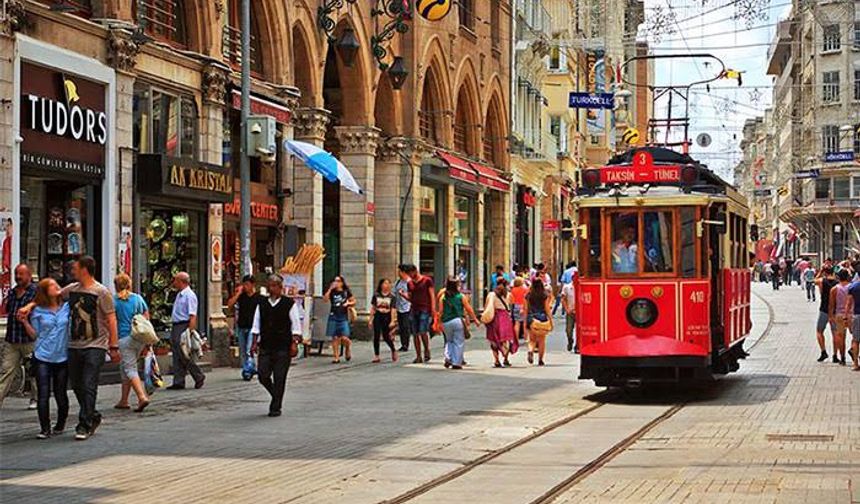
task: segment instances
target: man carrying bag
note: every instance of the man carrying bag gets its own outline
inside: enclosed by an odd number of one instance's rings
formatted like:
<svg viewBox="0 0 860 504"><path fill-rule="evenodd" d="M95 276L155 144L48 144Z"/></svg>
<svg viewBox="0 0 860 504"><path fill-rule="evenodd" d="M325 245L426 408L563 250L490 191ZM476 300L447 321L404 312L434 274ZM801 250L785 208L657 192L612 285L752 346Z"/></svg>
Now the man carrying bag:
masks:
<svg viewBox="0 0 860 504"><path fill-rule="evenodd" d="M258 353L258 379L270 394L271 400L268 416L276 417L281 415L282 402L285 391L288 371L293 357L297 354L298 344L302 337L301 311L291 298L283 296L283 278L276 274L269 276L267 284L268 298L257 305L251 332L253 337L252 353Z"/></svg>

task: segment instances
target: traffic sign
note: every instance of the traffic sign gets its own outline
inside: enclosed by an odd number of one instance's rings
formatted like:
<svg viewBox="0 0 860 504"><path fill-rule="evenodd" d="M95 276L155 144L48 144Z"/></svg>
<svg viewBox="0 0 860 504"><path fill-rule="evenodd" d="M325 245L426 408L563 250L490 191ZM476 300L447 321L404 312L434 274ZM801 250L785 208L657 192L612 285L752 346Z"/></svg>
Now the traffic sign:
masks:
<svg viewBox="0 0 860 504"><path fill-rule="evenodd" d="M696 142L699 147L706 148L710 146L712 142L711 136L707 133L701 133L696 137Z"/></svg>
<svg viewBox="0 0 860 504"><path fill-rule="evenodd" d="M755 189L752 194L756 197L770 197L772 194L772 188L769 188L765 189Z"/></svg>
<svg viewBox="0 0 860 504"><path fill-rule="evenodd" d="M796 172L794 177L798 179L807 179L816 178L820 177L820 169L810 169L808 170L801 170Z"/></svg>

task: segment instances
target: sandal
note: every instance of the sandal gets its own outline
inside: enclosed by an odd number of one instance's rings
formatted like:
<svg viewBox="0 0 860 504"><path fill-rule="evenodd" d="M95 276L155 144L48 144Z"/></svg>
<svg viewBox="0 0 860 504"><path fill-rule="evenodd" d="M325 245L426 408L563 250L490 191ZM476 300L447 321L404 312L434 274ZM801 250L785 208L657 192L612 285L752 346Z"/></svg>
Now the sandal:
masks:
<svg viewBox="0 0 860 504"><path fill-rule="evenodd" d="M496 368L501 368L502 366L502 364L497 361L492 365Z"/></svg>
<svg viewBox="0 0 860 504"><path fill-rule="evenodd" d="M422 363L423 362L421 358L420 357L416 357L412 362L414 364Z"/></svg>
<svg viewBox="0 0 860 504"><path fill-rule="evenodd" d="M371 362L374 363L380 363L381 361L379 357L377 356L373 358Z"/></svg>
<svg viewBox="0 0 860 504"><path fill-rule="evenodd" d="M139 402L137 407L134 411L138 413L142 413L146 407L150 404L150 400L148 399L143 401Z"/></svg>
<svg viewBox="0 0 860 504"><path fill-rule="evenodd" d="M340 364L340 360L339 359L335 359L330 362L333 364Z"/></svg>
<svg viewBox="0 0 860 504"><path fill-rule="evenodd" d="M503 365L506 367L511 367L511 364L508 359L506 359L503 361Z"/></svg>
<svg viewBox="0 0 860 504"><path fill-rule="evenodd" d="M121 404L116 404L115 406L114 404L114 409L121 410L127 410L131 409L130 405L126 404L125 405Z"/></svg>

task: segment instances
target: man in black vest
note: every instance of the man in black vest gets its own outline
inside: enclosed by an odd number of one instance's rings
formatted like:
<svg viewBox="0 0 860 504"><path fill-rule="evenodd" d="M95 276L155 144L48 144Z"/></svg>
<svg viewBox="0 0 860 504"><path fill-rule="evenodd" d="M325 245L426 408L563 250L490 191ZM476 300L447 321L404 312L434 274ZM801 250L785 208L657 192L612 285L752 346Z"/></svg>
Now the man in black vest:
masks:
<svg viewBox="0 0 860 504"><path fill-rule="evenodd" d="M258 351L258 380L272 396L268 416L280 417L287 376L291 360L291 347L293 338L300 340L302 335L301 311L291 298L283 296L283 279L278 275L270 275L267 283L268 297L265 301L261 300L256 309L253 322L252 332L254 340L252 354Z"/></svg>

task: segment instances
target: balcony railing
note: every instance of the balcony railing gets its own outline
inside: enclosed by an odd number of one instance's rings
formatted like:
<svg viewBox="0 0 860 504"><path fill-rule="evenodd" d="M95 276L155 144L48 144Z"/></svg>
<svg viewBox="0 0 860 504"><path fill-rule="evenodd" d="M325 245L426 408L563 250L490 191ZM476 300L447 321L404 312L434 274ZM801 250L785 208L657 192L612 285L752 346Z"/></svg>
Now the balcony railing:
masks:
<svg viewBox="0 0 860 504"><path fill-rule="evenodd" d="M224 26L222 30L222 54L225 60L235 67L241 66L241 31L231 26ZM260 73L261 68L260 61L257 52L257 43L256 38L252 34L250 48L250 64L252 72Z"/></svg>
<svg viewBox="0 0 860 504"><path fill-rule="evenodd" d="M541 0L516 0L517 13L522 22L535 34L542 35L548 38L552 38L552 17Z"/></svg>

